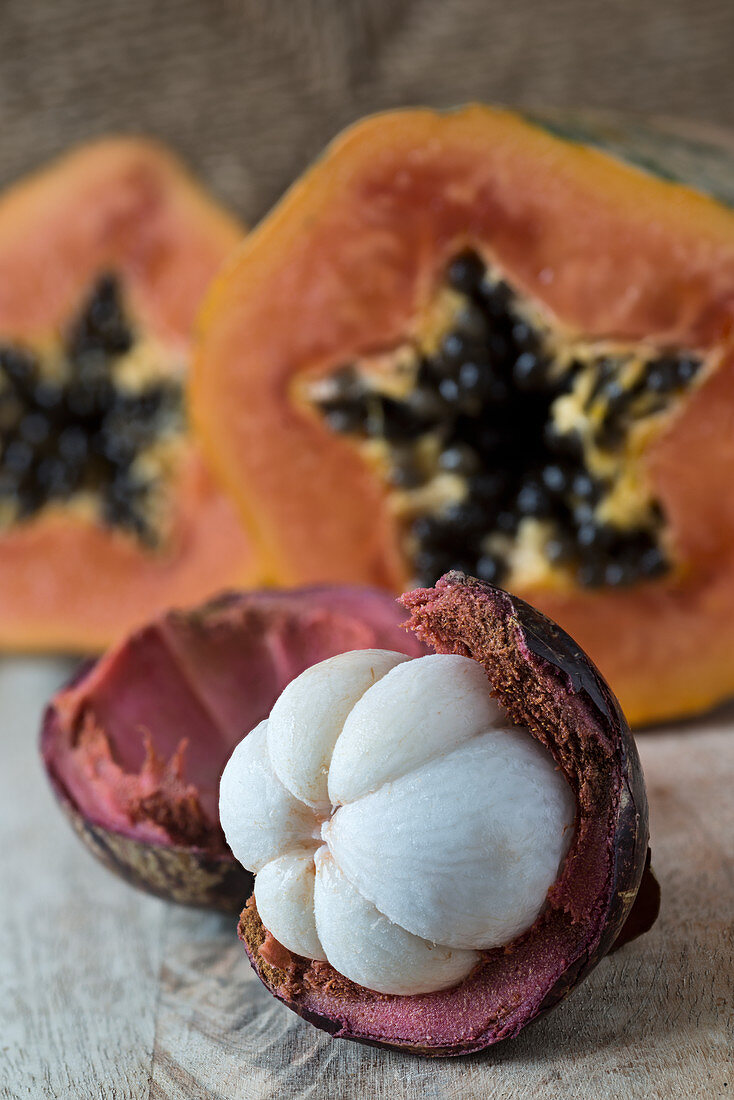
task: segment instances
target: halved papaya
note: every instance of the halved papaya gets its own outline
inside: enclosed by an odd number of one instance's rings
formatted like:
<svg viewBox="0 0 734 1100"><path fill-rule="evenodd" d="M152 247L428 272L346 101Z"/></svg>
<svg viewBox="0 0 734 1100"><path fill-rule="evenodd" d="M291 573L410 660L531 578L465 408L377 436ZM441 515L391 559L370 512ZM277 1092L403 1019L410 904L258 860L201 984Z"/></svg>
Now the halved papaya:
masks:
<svg viewBox="0 0 734 1100"><path fill-rule="evenodd" d="M275 580L294 584L324 580L376 583L398 591L416 579L428 585L451 566L507 587L555 618L593 656L635 724L697 712L734 691L734 219L725 153L714 147L638 127L626 145L624 133L523 117L516 113L475 106L453 112L399 111L367 119L344 134L246 241L209 296L192 386L194 411L206 452L253 524ZM681 181L690 167L700 175L695 187Z"/></svg>
<svg viewBox="0 0 734 1100"><path fill-rule="evenodd" d="M28 650L98 650L165 607L198 600L221 588L252 581L255 557L233 506L213 481L187 427L183 383L191 351L193 323L205 289L244 230L207 197L172 156L154 143L136 139L107 139L80 149L10 190L0 202L0 646Z"/></svg>

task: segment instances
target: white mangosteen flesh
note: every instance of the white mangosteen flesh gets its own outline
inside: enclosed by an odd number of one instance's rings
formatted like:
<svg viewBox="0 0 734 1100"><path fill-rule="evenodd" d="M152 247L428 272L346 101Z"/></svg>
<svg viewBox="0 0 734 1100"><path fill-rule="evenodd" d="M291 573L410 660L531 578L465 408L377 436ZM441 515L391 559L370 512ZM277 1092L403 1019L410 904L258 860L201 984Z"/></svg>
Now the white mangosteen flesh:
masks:
<svg viewBox="0 0 734 1100"><path fill-rule="evenodd" d="M402 654L373 650L347 652L308 669L284 690L268 718L242 741L226 766L220 787L220 820L233 854L256 875L255 898L262 924L285 948L302 957L328 962L347 979L380 993L411 995L443 989L459 983L480 961L479 952L509 943L533 925L559 872L573 837L576 800L549 752L525 730L511 725L494 700L484 669L468 657L436 654L409 660Z"/></svg>
<svg viewBox="0 0 734 1100"><path fill-rule="evenodd" d="M408 659L406 655L382 650L364 650L345 653L329 659L307 669L282 692L271 711L268 728L268 748L273 767L282 784L297 798L309 805L328 813L330 806L328 787L329 768L335 744L350 712L362 695L390 670Z"/></svg>

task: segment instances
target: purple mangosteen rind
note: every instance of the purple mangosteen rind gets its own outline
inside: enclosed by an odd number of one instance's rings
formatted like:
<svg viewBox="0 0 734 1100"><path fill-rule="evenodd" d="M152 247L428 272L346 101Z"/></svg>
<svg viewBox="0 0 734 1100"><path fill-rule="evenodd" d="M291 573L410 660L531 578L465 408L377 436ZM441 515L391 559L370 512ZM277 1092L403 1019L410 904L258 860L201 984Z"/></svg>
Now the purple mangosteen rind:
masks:
<svg viewBox="0 0 734 1100"><path fill-rule="evenodd" d="M170 836L159 841L148 835L142 838L135 820L110 827L100 814L81 804L64 776L59 757L65 743L74 744L73 718L69 714L69 699L79 699L114 655L140 645L152 628L176 631L204 646L227 630L230 623L245 622L248 642L266 645L268 628L275 620L286 644L292 626L308 633L310 622L318 633L316 661L338 652L337 637L343 641L344 630L353 641L364 636L368 645L401 648L413 657L424 651L414 637L405 645L401 611L387 593L358 586L319 585L301 589L222 593L195 608L171 611L133 633L105 657L84 662L56 694L44 713L40 736L40 755L55 797L82 843L105 867L134 886L166 900L200 908L239 914L253 887L254 877L236 861L226 846L217 820L212 822L206 839L212 843L199 845ZM260 700L263 713L249 713L246 705L236 728L232 730L230 751L246 732L266 716L286 682L286 678L267 700ZM328 630L319 626L322 616L333 616L343 634L336 634L333 644ZM167 688L150 680L151 700ZM303 663L302 636L292 660ZM140 728L130 728L130 736L140 740Z"/></svg>
<svg viewBox="0 0 734 1100"><path fill-rule="evenodd" d="M50 748L58 734L60 715L51 704L45 711L40 738L41 751L50 785L57 801L76 834L88 850L110 871L131 885L160 898L192 907L237 914L253 888L254 876L239 864L229 851L214 853L196 847L137 840L131 833L111 829L81 812L56 769ZM69 681L67 688L77 685L94 665L92 661Z"/></svg>
<svg viewBox="0 0 734 1100"><path fill-rule="evenodd" d="M489 584L452 571L430 589L418 589L400 598L410 615L407 626L436 652L461 654L479 660L487 671L494 693L512 720L527 727L551 752L571 784L577 799L576 835L558 880L548 893L548 904L529 931L508 946L484 953L484 961L454 990L408 997L377 994L348 982L325 964L313 964L280 948L288 965L272 966L259 951L267 938L252 897L241 914L238 931L254 969L269 991L297 1014L333 1036L431 1057L455 1056L477 1052L518 1033L565 998L611 950L645 932L656 920L660 891L650 869L648 811L644 780L636 745L617 701L591 660L559 626L521 600Z"/></svg>

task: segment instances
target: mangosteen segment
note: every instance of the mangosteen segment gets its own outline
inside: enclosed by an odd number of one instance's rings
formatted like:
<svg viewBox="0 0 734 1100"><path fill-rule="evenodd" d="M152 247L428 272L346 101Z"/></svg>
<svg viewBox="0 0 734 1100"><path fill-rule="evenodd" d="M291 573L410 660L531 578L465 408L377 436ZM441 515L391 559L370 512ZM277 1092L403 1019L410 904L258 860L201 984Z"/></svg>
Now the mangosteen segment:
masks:
<svg viewBox="0 0 734 1100"><path fill-rule="evenodd" d="M648 929L656 917L659 893L649 868L647 804L642 773L635 745L616 700L591 662L562 630L527 605L495 587L458 573L449 573L431 589L418 589L402 597L413 633L438 653L473 659L486 672L498 710L518 726L524 727L552 758L575 802L575 820L568 851L535 919L510 940L477 948L475 961L457 981L408 995L387 993L350 980L312 950L288 950L258 911L258 888L240 917L239 932L254 968L266 986L290 1008L333 1035L440 1057L471 1052L512 1036L570 992L616 943L620 944ZM302 863L309 862L331 824L302 849ZM348 865L345 869L353 886L357 870ZM265 890L265 908L272 904L272 892ZM315 863L331 854L322 847ZM395 676L408 666L401 665L387 675ZM338 740L332 759L338 759Z"/></svg>
<svg viewBox="0 0 734 1100"><path fill-rule="evenodd" d="M550 751L577 794L577 832L562 877L555 889L555 903L578 919L586 919L594 909L594 898L601 902L608 895L609 910L600 933L601 955L611 947L639 889L645 865L649 839L647 800L639 755L619 704L593 663L558 625L517 597L456 571L439 580L433 589L418 589L401 598L410 615L409 626L422 640L440 652L462 652L483 664L498 700L516 723L526 726Z"/></svg>
<svg viewBox="0 0 734 1100"><path fill-rule="evenodd" d="M52 700L43 723L41 751L53 788L80 836L105 864L139 886L173 900L239 911L252 886L252 878L231 856L219 824L217 801L220 772L234 745L267 714L285 685L312 663L344 650L385 643L417 656L424 649L400 628L403 615L391 597L364 588L328 587L290 591L225 595L193 611L168 613L132 635L98 661L82 669Z"/></svg>

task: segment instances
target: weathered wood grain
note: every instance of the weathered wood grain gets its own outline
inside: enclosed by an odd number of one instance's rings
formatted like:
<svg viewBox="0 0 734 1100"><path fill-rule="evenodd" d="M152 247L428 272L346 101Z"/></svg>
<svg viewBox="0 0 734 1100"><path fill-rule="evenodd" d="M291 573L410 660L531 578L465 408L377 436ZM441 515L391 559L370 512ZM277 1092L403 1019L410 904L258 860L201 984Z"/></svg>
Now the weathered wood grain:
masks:
<svg viewBox="0 0 734 1100"><path fill-rule="evenodd" d="M66 670L58 662L4 661L0 667L0 1097L181 1100L260 1100L266 1098L397 1100L426 1097L436 1100L543 1100L562 1096L568 1100L726 1098L734 1091L734 931L734 706L672 732L641 735L640 744L650 793L655 864L664 891L661 919L651 934L606 960L567 1002L512 1043L477 1058L432 1063L327 1038L276 1003L252 976L230 919L170 906L139 894L111 877L87 855L52 802L36 758L35 733L42 702Z"/></svg>
<svg viewBox="0 0 734 1100"><path fill-rule="evenodd" d="M165 906L126 888L81 851L79 843L59 811L46 784L36 750L38 722L43 702L69 670L62 662L0 661L0 1098L43 1098L92 1097L107 1100L148 1095Z"/></svg>

